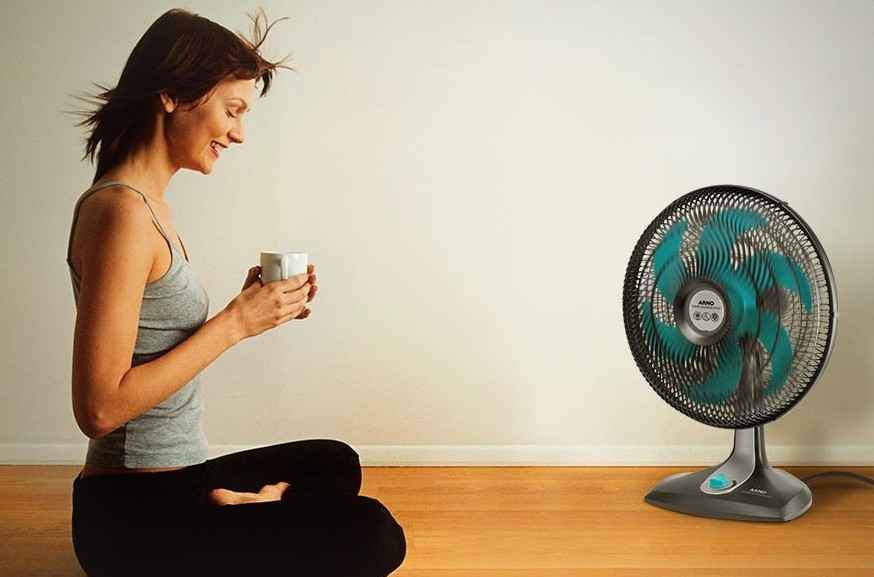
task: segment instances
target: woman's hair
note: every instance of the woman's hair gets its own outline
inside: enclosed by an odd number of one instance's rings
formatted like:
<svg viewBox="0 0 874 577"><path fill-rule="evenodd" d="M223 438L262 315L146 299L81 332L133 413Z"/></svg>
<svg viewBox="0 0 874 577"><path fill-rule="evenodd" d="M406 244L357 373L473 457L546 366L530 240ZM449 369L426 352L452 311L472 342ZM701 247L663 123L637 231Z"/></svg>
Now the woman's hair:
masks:
<svg viewBox="0 0 874 577"><path fill-rule="evenodd" d="M277 21L269 23L263 9L249 16L252 22L251 40L196 14L180 9L174 9L165 13L152 24L133 49L115 87L96 86L101 93L85 98L96 108L82 113L85 118L79 125L91 130L86 142L85 157L97 162L95 181L153 135L161 94L165 93L182 105L197 106L223 80L230 76L243 80L257 79L261 85L260 95L264 96L270 88L273 75L277 68L290 68L281 60L273 63L261 56L260 49L269 31Z"/></svg>

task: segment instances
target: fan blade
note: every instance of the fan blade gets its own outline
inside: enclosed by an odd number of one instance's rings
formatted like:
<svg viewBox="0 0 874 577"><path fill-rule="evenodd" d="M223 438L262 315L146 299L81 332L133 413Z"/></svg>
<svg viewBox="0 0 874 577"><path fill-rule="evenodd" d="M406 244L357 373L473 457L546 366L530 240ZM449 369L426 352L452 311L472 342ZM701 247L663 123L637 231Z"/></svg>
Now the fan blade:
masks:
<svg viewBox="0 0 874 577"><path fill-rule="evenodd" d="M641 306L641 315L644 333L647 341L651 349L661 355L665 355L675 362L683 362L691 358L697 347L685 338L677 327L668 325L656 317L653 312L651 303L647 301Z"/></svg>
<svg viewBox="0 0 874 577"><path fill-rule="evenodd" d="M809 315L812 311L813 301L810 281L800 265L783 254L774 252L769 252L751 256L745 263L756 285L763 291L768 289L775 285L791 292L799 297Z"/></svg>
<svg viewBox="0 0 874 577"><path fill-rule="evenodd" d="M684 221L678 221L664 235L653 255L654 274L656 279L656 283L661 293L670 304L674 303L677 294L687 277L687 270L680 257L680 250L682 239L688 224Z"/></svg>
<svg viewBox="0 0 874 577"><path fill-rule="evenodd" d="M702 231L699 241L699 249L716 250L726 255L730 254L735 243L742 234L756 228L769 228L769 221L757 212L746 209L736 209L732 208L723 210L713 216Z"/></svg>
<svg viewBox="0 0 874 577"><path fill-rule="evenodd" d="M765 390L766 395L777 392L782 388L789 376L793 357L793 352L789 335L776 315L767 310L763 310L760 324L759 339L769 356L772 373L770 381Z"/></svg>
<svg viewBox="0 0 874 577"><path fill-rule="evenodd" d="M714 215L703 229L699 239L696 254L699 270L702 275L716 279L734 272L734 268L731 262L731 256L734 245L738 238L744 233L759 227L768 228L769 224L766 219L754 211L737 209L726 209Z"/></svg>
<svg viewBox="0 0 874 577"><path fill-rule="evenodd" d="M743 361L741 353L741 348L737 340L724 341L718 353L716 368L705 381L689 385L689 394L698 402L708 404L717 404L724 401L734 393L741 381L743 366Z"/></svg>

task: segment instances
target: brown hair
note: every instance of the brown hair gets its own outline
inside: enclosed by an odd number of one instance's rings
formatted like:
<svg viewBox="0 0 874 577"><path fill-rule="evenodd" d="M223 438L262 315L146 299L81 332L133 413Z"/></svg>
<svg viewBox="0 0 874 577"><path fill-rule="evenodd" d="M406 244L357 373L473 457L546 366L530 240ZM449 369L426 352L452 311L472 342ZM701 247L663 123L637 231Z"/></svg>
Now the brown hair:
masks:
<svg viewBox="0 0 874 577"><path fill-rule="evenodd" d="M112 88L97 85L101 93L86 98L96 109L81 113L86 117L79 125L91 129L86 144L85 157L97 162L95 181L147 140L153 133L160 94L165 93L183 105L195 106L211 93L216 85L229 76L244 80L258 79L261 85L260 95L264 96L270 88L273 74L277 68L288 68L283 61L271 62L261 56L260 49L268 33L277 21L269 23L263 10L249 16L252 22L251 40L196 14L180 9L174 9L165 13L152 24L133 49L116 86Z"/></svg>

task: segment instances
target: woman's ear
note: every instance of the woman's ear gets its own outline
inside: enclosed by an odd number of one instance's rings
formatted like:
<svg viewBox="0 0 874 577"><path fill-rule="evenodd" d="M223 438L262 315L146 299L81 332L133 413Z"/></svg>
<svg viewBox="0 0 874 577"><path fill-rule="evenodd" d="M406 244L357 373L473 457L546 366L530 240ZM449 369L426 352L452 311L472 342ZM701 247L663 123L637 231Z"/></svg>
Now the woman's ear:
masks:
<svg viewBox="0 0 874 577"><path fill-rule="evenodd" d="M172 113L175 109L177 105L177 100L165 92L162 92L160 95L161 103L162 107L167 114Z"/></svg>

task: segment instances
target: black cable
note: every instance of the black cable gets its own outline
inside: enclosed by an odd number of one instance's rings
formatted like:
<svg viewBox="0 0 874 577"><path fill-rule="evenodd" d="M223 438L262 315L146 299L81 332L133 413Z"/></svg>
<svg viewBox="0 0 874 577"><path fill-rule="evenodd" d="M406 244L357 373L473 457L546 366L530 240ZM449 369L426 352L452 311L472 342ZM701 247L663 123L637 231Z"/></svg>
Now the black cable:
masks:
<svg viewBox="0 0 874 577"><path fill-rule="evenodd" d="M869 478L859 474L849 472L837 471L831 471L813 475L809 477L802 479L803 482L807 484L820 479L828 477L844 477L863 482L874 486L874 479Z"/></svg>

